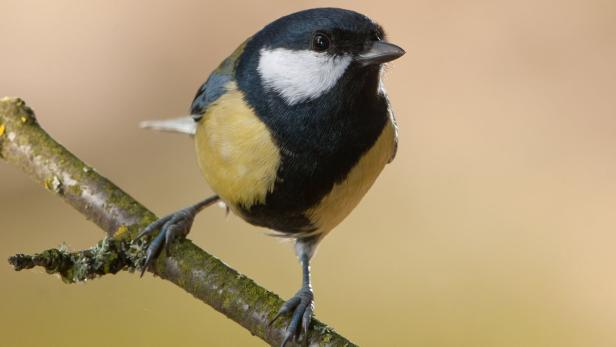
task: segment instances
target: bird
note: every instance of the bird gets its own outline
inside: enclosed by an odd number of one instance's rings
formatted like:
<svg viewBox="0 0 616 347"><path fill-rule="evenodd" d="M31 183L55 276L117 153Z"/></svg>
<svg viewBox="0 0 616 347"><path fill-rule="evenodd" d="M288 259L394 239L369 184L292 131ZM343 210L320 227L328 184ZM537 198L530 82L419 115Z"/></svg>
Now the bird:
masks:
<svg viewBox="0 0 616 347"><path fill-rule="evenodd" d="M142 122L141 127L185 133L193 136L199 167L205 179L215 194L198 203L161 218L144 228L138 237L150 236L142 275L164 248L177 239L186 237L197 214L206 207L222 202L232 213L253 225L270 229L274 235L294 240L295 251L302 267L302 285L297 293L282 305L272 322L282 315L291 315L290 321L285 330L282 345L307 333L314 312L314 296L311 281L310 261L322 239L348 216L373 184L385 166L395 158L398 144L398 127L383 82L384 65L406 54L402 48L387 41L383 28L367 16L351 10L336 8L314 8L286 15L268 24L245 41L211 73L206 81L198 90L191 106L190 115L172 119Z"/></svg>

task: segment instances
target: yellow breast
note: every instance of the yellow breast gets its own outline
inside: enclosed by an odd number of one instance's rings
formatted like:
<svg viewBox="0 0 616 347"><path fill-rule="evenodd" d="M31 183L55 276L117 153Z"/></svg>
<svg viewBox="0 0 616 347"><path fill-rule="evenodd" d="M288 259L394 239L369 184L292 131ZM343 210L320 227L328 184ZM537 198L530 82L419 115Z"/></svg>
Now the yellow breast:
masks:
<svg viewBox="0 0 616 347"><path fill-rule="evenodd" d="M313 208L307 211L306 215L318 229L314 233L323 234L329 232L345 218L357 205L372 185L384 167L391 158L395 149L395 142L396 132L394 124L389 120L374 145L363 155L355 166L350 172L344 181L335 185L331 191Z"/></svg>
<svg viewBox="0 0 616 347"><path fill-rule="evenodd" d="M268 129L258 118L250 107L244 102L242 92L238 90L235 82L231 82L226 86L227 92L210 105L198 126L195 138L195 142L199 165L206 180L212 189L233 209L235 204L249 207L257 203L263 203L268 192L273 189L280 160L279 150L275 145Z"/></svg>
<svg viewBox="0 0 616 347"><path fill-rule="evenodd" d="M243 101L243 95L234 82L230 82L226 87L228 91L209 106L197 128L195 139L198 162L204 176L210 186L234 212L242 216L239 206L248 209L253 205L265 203L267 194L273 190L281 159L279 149L275 144L269 130L248 105ZM315 234L327 233L342 221L356 206L372 185L384 167L392 156L395 146L395 127L392 122L388 121L374 145L364 154L342 182L335 184L330 192L315 206L307 210L305 214L315 227L314 231L299 237Z"/></svg>

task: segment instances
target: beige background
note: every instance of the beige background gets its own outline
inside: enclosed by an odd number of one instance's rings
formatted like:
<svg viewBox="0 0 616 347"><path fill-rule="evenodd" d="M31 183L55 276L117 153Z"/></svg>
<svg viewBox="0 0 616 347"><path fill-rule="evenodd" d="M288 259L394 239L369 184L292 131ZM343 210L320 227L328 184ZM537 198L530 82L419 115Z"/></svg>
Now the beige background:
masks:
<svg viewBox="0 0 616 347"><path fill-rule="evenodd" d="M616 342L616 5L615 1L376 1L370 2L278 1L242 2L230 1L38 1L0 0L0 95L22 96L36 110L44 127L74 152L159 214L168 213L210 194L197 169L190 139L178 136L141 131L135 126L139 120L180 115L187 110L194 94L211 69L248 36L273 19L299 9L329 4L362 11L384 25L392 41L407 49L407 55L390 67L385 81L400 122L401 140L397 159L384 173L353 215L325 240L313 264L318 317L364 346L615 346ZM241 328L172 285L149 276L142 279L126 273L71 287L39 270L15 273L5 264L0 264L0 344L4 346L159 346L179 342L184 346L264 345ZM0 258L54 247L63 241L75 249L93 245L103 234L53 195L36 186L15 169L0 162ZM290 246L266 236L235 217L226 218L220 209L210 209L200 216L190 236L198 244L286 298L300 285L300 270Z"/></svg>

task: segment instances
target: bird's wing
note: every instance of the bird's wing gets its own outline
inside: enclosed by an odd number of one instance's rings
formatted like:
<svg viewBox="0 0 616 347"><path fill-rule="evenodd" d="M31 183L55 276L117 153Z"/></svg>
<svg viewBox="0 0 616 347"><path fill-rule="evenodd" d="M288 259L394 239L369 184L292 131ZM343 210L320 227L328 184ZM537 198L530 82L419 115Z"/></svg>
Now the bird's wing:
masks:
<svg viewBox="0 0 616 347"><path fill-rule="evenodd" d="M226 59L213 71L207 80L199 89L193 101L191 108L191 114L194 120L197 122L202 118L208 107L208 106L226 92L226 85L235 79L235 72L238 60L244 49L245 43L243 43Z"/></svg>

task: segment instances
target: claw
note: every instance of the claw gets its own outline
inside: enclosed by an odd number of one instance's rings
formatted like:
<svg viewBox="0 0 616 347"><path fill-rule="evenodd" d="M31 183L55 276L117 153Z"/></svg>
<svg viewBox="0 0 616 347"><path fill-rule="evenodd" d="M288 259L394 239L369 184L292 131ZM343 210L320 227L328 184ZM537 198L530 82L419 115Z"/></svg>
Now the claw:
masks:
<svg viewBox="0 0 616 347"><path fill-rule="evenodd" d="M159 219L152 223L147 226L136 236L136 240L142 237L150 234L154 231L158 229L165 224L170 217L171 216L167 216L160 219Z"/></svg>
<svg viewBox="0 0 616 347"><path fill-rule="evenodd" d="M149 234L160 228L159 234L150 242L146 252L146 260L141 272L141 277L151 264L160 252L163 247L163 245L169 255L169 246L179 233L178 231L184 229L189 230L192 223L193 216L176 213L162 218L147 226L137 237L137 239ZM182 222L187 224L186 228L183 228L178 225Z"/></svg>
<svg viewBox="0 0 616 347"><path fill-rule="evenodd" d="M269 327L281 316L281 312L279 311L274 317L273 319L269 321L268 326Z"/></svg>
<svg viewBox="0 0 616 347"><path fill-rule="evenodd" d="M165 237L165 248L167 255L170 255L170 246L171 244L177 237L179 229L177 225L173 224L166 228Z"/></svg>
<svg viewBox="0 0 616 347"><path fill-rule="evenodd" d="M146 253L146 259L141 272L140 277L142 277L160 251L162 243L165 237L165 233L161 231L152 241L148 247Z"/></svg>
<svg viewBox="0 0 616 347"><path fill-rule="evenodd" d="M313 295L311 289L308 287L303 287L290 299L283 304L274 318L269 323L270 327L281 315L285 314L292 313L290 321L285 331L281 346L284 347L289 342L292 337L296 340L302 335L301 332L303 332L303 338L307 340L307 333L312 317L314 308L313 303Z"/></svg>
<svg viewBox="0 0 616 347"><path fill-rule="evenodd" d="M159 228L160 230L159 234L150 242L146 252L146 260L141 272L141 278L164 246L165 250L169 255L170 244L176 239L178 235L183 233L185 235L190 228L194 215L188 214L183 210L164 217L148 225L137 237L137 239L150 234ZM186 225L181 226L181 222ZM186 233L182 231L186 229Z"/></svg>
<svg viewBox="0 0 616 347"><path fill-rule="evenodd" d="M314 304L315 303L311 302L306 309L303 315L302 320L302 326L303 334L304 338L307 338L308 334L308 329L310 325L312 319L314 308Z"/></svg>
<svg viewBox="0 0 616 347"><path fill-rule="evenodd" d="M278 312L273 319L269 322L268 326L270 326L283 314L287 314L301 302L301 298L298 296L294 296L282 305Z"/></svg>
<svg viewBox="0 0 616 347"><path fill-rule="evenodd" d="M296 339L300 334L301 329L298 329L300 325L302 318L308 304L303 302L298 305L293 314L290 322L287 328L287 333L289 333L295 337Z"/></svg>
<svg viewBox="0 0 616 347"><path fill-rule="evenodd" d="M292 335L292 333L291 332L287 330L283 339L282 344L281 342L281 347L285 347L286 344L289 340Z"/></svg>
<svg viewBox="0 0 616 347"><path fill-rule="evenodd" d="M220 199L218 196L214 195L194 205L163 217L155 221L147 226L137 235L136 239L151 234L156 230L160 230L159 234L151 241L146 250L146 259L143 267L141 271L141 277L153 262L160 252L163 247L163 245L168 255L170 250L170 244L179 237L185 237L189 232L197 213L206 207L216 202Z"/></svg>

